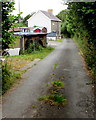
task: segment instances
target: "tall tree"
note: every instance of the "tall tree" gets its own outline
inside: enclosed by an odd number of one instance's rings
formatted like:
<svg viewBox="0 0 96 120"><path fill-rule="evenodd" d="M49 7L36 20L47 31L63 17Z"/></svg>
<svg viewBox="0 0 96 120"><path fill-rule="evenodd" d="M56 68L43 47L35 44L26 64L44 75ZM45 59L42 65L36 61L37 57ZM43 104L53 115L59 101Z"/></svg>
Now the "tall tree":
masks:
<svg viewBox="0 0 96 120"><path fill-rule="evenodd" d="M0 2L1 5L2 3L2 49L4 49L9 48L10 44L12 44L14 42L15 36L14 37L13 32L8 32L9 29L13 27L14 24L20 17L19 13L18 16L16 16L12 15L12 11L15 10L14 5L16 3L12 2Z"/></svg>
<svg viewBox="0 0 96 120"><path fill-rule="evenodd" d="M66 19L67 13L68 13L68 9L64 9L66 10L62 10L58 15L55 16L58 17L63 23Z"/></svg>
<svg viewBox="0 0 96 120"><path fill-rule="evenodd" d="M96 2L72 2L68 4L68 9L69 11L67 17L67 30L76 37L76 41L78 42L80 46L86 61L87 62L90 69L91 69L95 76L96 76Z"/></svg>
<svg viewBox="0 0 96 120"><path fill-rule="evenodd" d="M60 20L61 18L62 23L61 21L61 32L62 36L66 37L70 37L70 33L67 31L67 27L66 24L67 26L66 22L67 24L66 20L68 13L68 9L64 9L66 10L62 10L58 15L56 15Z"/></svg>
<svg viewBox="0 0 96 120"><path fill-rule="evenodd" d="M28 25L28 21L27 20L34 14L36 13L34 12L30 14L28 14L28 15L24 17L23 22L22 20L23 24L25 24L27 27Z"/></svg>

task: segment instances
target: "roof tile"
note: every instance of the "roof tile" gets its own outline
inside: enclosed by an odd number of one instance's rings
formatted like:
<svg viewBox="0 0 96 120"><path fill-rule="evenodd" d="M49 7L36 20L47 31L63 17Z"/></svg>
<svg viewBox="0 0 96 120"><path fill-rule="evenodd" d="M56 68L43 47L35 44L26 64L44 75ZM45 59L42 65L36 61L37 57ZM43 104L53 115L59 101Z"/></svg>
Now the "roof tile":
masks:
<svg viewBox="0 0 96 120"><path fill-rule="evenodd" d="M61 20L53 15L52 13L41 10L40 10L42 13L46 15L49 19L60 22Z"/></svg>

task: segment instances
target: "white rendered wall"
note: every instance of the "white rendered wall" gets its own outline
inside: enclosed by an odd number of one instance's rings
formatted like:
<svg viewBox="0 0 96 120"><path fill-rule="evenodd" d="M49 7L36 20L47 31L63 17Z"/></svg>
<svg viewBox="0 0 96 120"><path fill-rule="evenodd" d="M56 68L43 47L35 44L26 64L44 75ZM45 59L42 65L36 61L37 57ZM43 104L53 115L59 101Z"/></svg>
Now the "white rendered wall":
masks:
<svg viewBox="0 0 96 120"><path fill-rule="evenodd" d="M50 31L51 33L51 20L40 11L39 11L31 17L28 21L28 27L38 26L42 27L46 27L47 29L48 34Z"/></svg>
<svg viewBox="0 0 96 120"><path fill-rule="evenodd" d="M55 41L56 39L56 37L47 37L47 41L51 40Z"/></svg>

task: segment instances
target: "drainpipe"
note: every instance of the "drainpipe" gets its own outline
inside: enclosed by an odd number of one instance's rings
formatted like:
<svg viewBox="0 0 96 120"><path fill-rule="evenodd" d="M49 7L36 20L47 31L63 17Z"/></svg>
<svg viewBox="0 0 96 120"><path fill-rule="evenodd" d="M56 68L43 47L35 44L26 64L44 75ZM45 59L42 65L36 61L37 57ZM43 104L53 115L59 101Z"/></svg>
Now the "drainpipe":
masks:
<svg viewBox="0 0 96 120"><path fill-rule="evenodd" d="M21 42L20 48L24 51L25 50L24 41L24 37L23 35L20 39L20 44Z"/></svg>

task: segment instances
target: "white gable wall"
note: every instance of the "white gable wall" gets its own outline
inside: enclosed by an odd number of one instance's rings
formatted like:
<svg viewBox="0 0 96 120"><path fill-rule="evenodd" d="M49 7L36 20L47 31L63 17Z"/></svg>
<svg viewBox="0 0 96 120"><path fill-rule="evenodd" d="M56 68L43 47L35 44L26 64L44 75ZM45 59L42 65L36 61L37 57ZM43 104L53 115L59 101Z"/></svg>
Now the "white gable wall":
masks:
<svg viewBox="0 0 96 120"><path fill-rule="evenodd" d="M47 32L51 32L51 20L40 11L38 12L31 17L28 21L28 27L38 26L42 27L46 27L47 28Z"/></svg>

